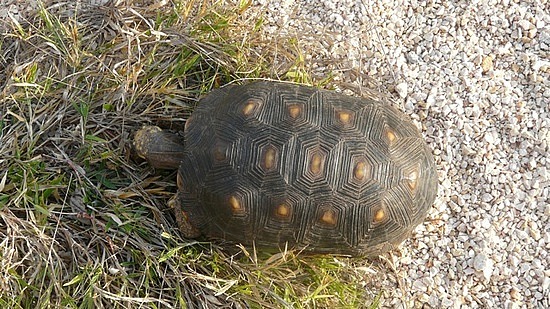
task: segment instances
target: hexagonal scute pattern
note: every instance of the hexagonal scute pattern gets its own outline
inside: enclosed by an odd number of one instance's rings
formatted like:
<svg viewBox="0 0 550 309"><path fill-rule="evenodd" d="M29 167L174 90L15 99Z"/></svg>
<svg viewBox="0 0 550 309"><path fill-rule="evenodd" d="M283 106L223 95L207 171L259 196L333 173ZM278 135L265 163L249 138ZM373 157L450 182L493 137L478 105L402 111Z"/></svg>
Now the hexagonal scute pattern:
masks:
<svg viewBox="0 0 550 309"><path fill-rule="evenodd" d="M400 243L425 217L437 194L437 176L431 152L414 125L406 115L385 103L353 97L305 86L276 82L258 82L240 86L231 86L216 90L204 98L186 124L184 157L179 170L179 192L176 199L185 219L207 237L263 247L282 248L286 245L315 252L360 255L380 254Z"/></svg>

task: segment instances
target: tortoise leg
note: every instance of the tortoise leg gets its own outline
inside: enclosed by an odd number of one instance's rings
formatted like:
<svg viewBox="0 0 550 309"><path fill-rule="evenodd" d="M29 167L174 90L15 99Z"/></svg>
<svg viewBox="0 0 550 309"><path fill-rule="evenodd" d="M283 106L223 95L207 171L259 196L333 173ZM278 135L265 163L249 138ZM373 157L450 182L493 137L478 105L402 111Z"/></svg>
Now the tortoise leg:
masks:
<svg viewBox="0 0 550 309"><path fill-rule="evenodd" d="M196 238L201 235L200 231L194 226L191 223L186 213L179 207L179 203L176 201L177 195L169 201L169 206L173 209L174 213L179 229L183 234L187 238Z"/></svg>
<svg viewBox="0 0 550 309"><path fill-rule="evenodd" d="M171 198L168 204L170 208L174 211L175 217L178 224L180 230L186 238L195 238L200 237L201 233L193 223L190 219L188 214L181 206L181 202L180 190L175 196ZM181 191L183 185L181 178L180 173L178 173L177 181L178 187Z"/></svg>
<svg viewBox="0 0 550 309"><path fill-rule="evenodd" d="M164 131L158 127L154 126L146 126L136 132L134 138L134 147L138 155L148 161L151 166L162 169L177 169L183 157L183 153L184 149L183 142L177 135Z"/></svg>

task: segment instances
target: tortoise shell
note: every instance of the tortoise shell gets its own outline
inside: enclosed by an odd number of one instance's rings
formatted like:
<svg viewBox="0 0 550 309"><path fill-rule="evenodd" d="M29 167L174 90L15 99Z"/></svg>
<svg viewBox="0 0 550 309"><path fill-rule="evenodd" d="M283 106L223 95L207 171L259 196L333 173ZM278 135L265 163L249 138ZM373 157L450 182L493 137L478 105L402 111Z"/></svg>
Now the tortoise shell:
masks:
<svg viewBox="0 0 550 309"><path fill-rule="evenodd" d="M167 161L179 162L177 194L172 201L181 230L189 237L201 236L261 247L280 248L291 247L319 253L338 253L356 255L373 255L382 253L401 243L419 223L424 220L437 192L437 175L431 152L412 121L403 113L384 102L358 98L305 86L276 82L257 82L239 86L230 86L215 90L201 100L185 126L184 147L173 139L151 142L150 136L135 145L161 148L158 156L144 155L153 164Z"/></svg>

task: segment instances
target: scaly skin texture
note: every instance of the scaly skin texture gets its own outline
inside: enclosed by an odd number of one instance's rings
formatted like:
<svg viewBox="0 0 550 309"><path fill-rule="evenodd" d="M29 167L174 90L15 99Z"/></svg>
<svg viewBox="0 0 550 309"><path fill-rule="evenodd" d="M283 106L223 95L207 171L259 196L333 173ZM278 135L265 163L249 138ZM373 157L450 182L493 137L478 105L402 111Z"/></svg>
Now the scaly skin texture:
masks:
<svg viewBox="0 0 550 309"><path fill-rule="evenodd" d="M134 138L134 147L138 155L148 161L153 167L163 169L177 169L179 166L183 157L183 142L177 135L166 132L155 126L146 126L136 132Z"/></svg>

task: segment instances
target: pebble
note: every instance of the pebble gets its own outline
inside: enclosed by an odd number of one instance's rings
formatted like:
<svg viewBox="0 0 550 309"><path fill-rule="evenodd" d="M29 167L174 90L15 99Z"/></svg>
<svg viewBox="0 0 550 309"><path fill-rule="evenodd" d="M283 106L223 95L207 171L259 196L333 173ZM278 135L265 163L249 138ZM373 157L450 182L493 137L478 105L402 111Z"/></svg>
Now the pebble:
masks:
<svg viewBox="0 0 550 309"><path fill-rule="evenodd" d="M403 82L398 84L395 86L396 93L397 92L401 98L403 98L407 97L408 92L408 88L407 83Z"/></svg>
<svg viewBox="0 0 550 309"><path fill-rule="evenodd" d="M524 30L528 30L534 28L534 26L532 23L527 20L523 19L518 22L518 23L523 29Z"/></svg>
<svg viewBox="0 0 550 309"><path fill-rule="evenodd" d="M510 297L515 300L521 300L522 298L522 296L519 289L516 287L512 287L509 294L510 294Z"/></svg>
<svg viewBox="0 0 550 309"><path fill-rule="evenodd" d="M473 262L473 266L476 271L481 272L482 275L485 280L489 280L490 279L493 272L494 266L494 262L486 255L482 253L480 253L474 258Z"/></svg>
<svg viewBox="0 0 550 309"><path fill-rule="evenodd" d="M483 193L482 197L482 201L488 203L486 202L490 202L493 198L493 196L489 193Z"/></svg>
<svg viewBox="0 0 550 309"><path fill-rule="evenodd" d="M485 73L493 69L494 64L493 63L493 57L491 56L488 56L484 57L481 63L482 72Z"/></svg>

